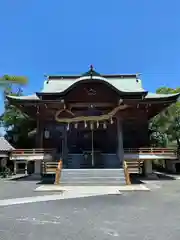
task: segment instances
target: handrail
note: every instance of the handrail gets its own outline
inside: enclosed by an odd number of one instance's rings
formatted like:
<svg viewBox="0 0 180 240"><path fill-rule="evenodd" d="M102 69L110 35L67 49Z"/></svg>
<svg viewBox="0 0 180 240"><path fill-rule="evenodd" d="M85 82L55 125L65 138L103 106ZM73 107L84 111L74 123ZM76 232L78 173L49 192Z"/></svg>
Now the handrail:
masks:
<svg viewBox="0 0 180 240"><path fill-rule="evenodd" d="M124 153L144 153L161 154L177 154L177 149L173 148L125 148L124 151ZM52 148L35 148L33 149L16 149L11 151L11 155L35 154L51 153L56 151L56 149Z"/></svg>
<svg viewBox="0 0 180 240"><path fill-rule="evenodd" d="M124 171L125 179L127 185L131 185L130 175L128 171L128 167L126 161L124 161L123 164Z"/></svg>
<svg viewBox="0 0 180 240"><path fill-rule="evenodd" d="M39 148L35 149L16 149L11 151L11 155L27 154L38 154L47 153L51 153L55 151L55 149L49 149L51 148L47 149L44 149Z"/></svg>
<svg viewBox="0 0 180 240"><path fill-rule="evenodd" d="M60 183L61 173L63 165L63 162L61 158L58 163L58 165L56 169L55 181L54 184L56 184L56 185Z"/></svg>
<svg viewBox="0 0 180 240"><path fill-rule="evenodd" d="M177 154L177 150L174 148L125 148L124 151L124 153L145 153L160 154Z"/></svg>

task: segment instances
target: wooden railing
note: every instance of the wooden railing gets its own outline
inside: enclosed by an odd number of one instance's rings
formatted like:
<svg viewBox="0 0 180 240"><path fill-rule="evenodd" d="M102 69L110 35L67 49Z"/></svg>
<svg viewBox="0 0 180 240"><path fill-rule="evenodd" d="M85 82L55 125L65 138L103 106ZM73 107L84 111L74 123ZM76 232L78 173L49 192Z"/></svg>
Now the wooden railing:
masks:
<svg viewBox="0 0 180 240"><path fill-rule="evenodd" d="M55 173L58 166L58 162L43 162L42 165L42 173L45 174L51 173Z"/></svg>
<svg viewBox="0 0 180 240"><path fill-rule="evenodd" d="M49 154L54 152L56 150L54 149L42 149L38 148L36 149L20 149L12 150L11 155L27 155L42 154Z"/></svg>
<svg viewBox="0 0 180 240"><path fill-rule="evenodd" d="M177 150L174 148L125 148L124 151L124 153L144 153L161 154L177 154ZM11 153L15 155L24 154L38 154L51 153L56 151L56 149L50 148L37 148L33 149L18 149L12 150L12 152Z"/></svg>
<svg viewBox="0 0 180 240"><path fill-rule="evenodd" d="M59 184L60 184L61 173L63 166L63 162L61 158L58 163L58 165L56 169L55 180L54 184L58 185Z"/></svg>
<svg viewBox="0 0 180 240"><path fill-rule="evenodd" d="M132 153L133 154L150 154L163 155L161 154L166 155L177 155L177 150L174 148L125 148L124 151L125 155L126 153L128 154Z"/></svg>
<svg viewBox="0 0 180 240"><path fill-rule="evenodd" d="M124 161L123 164L125 178L126 184L129 185L131 184L130 175L128 169L128 167L126 161Z"/></svg>
<svg viewBox="0 0 180 240"><path fill-rule="evenodd" d="M125 160L128 170L128 172L131 173L141 174L142 172L142 171L144 160L133 160L125 159L124 162Z"/></svg>

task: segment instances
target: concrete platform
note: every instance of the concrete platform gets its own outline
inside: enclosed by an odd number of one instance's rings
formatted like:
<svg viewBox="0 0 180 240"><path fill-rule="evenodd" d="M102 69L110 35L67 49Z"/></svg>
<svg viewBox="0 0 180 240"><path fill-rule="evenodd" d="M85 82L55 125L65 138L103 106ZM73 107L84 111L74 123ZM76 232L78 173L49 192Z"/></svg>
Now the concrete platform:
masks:
<svg viewBox="0 0 180 240"><path fill-rule="evenodd" d="M52 185L48 184L46 185L42 185L36 188L35 191L46 192L65 192L84 193L89 193L106 194L117 194L122 191L149 191L150 189L143 184L128 185L120 186L70 186Z"/></svg>

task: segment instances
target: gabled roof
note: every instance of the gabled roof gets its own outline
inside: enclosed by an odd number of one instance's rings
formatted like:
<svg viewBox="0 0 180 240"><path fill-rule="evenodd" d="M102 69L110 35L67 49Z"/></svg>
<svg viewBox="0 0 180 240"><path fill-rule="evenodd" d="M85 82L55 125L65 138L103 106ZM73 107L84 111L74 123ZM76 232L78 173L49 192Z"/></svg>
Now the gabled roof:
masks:
<svg viewBox="0 0 180 240"><path fill-rule="evenodd" d="M14 146L13 148L12 146L4 137L0 137L0 152L7 152L13 150L14 150Z"/></svg>
<svg viewBox="0 0 180 240"><path fill-rule="evenodd" d="M8 100L21 101L41 101L39 96L49 94L54 94L63 95L75 87L79 84L84 83L89 83L95 81L99 83L103 83L110 87L120 95L129 95L136 96L134 95L145 97L145 100L152 100L159 99L164 100L168 99L171 100L176 101L180 94L163 94L149 93L142 87L142 83L137 74L110 75L101 75L95 71L91 66L89 71L80 76L49 76L47 80L44 83L43 89L35 94L27 96L7 96Z"/></svg>
<svg viewBox="0 0 180 240"><path fill-rule="evenodd" d="M68 89L69 88L74 86L78 83L82 82L85 80L90 82L91 81L98 81L104 83L106 83L117 89L117 91L124 92L145 92L145 91L142 86L141 81L134 76L130 76L127 78L116 77L110 76L112 77L105 77L107 78L98 75L92 76L86 75L88 76L82 76L76 79L68 78L65 79L61 78L54 80L48 80L44 82L44 85L42 90L41 93L62 93Z"/></svg>
<svg viewBox="0 0 180 240"><path fill-rule="evenodd" d="M51 76L47 76L47 80L44 83L44 85L42 91L37 94L40 95L47 93L59 93L61 94L71 88L75 87L77 83L80 83L86 80L86 82L94 81L98 81L102 83L109 84L109 86L114 88L115 91L124 92L124 93L147 92L143 89L140 78L138 80L139 75L137 74L121 74L111 75L113 74L106 75L102 75L94 70L93 66L91 64L89 71L85 72L84 74L75 76L76 75L62 76L64 75L55 76L49 75Z"/></svg>

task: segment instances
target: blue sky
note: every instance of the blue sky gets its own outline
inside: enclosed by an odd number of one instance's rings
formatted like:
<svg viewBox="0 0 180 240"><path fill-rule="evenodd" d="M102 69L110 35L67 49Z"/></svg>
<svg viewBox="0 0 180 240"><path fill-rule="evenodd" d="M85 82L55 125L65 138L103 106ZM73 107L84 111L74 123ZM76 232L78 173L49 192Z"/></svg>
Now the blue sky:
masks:
<svg viewBox="0 0 180 240"><path fill-rule="evenodd" d="M166 85L173 87L180 86L180 19L179 14L180 4L179 0L88 0L0 0L0 30L1 34L0 41L0 74L26 75L29 79L29 83L25 90L26 94L32 93L41 89L44 80L43 74L78 74L86 71L92 63L96 70L101 73L142 73L142 77L145 89L152 91L161 86Z"/></svg>

